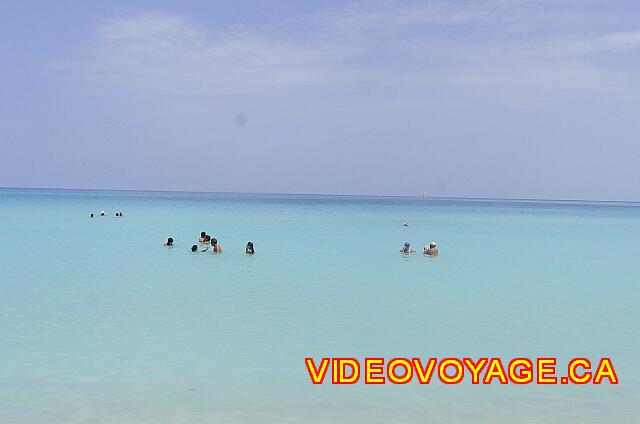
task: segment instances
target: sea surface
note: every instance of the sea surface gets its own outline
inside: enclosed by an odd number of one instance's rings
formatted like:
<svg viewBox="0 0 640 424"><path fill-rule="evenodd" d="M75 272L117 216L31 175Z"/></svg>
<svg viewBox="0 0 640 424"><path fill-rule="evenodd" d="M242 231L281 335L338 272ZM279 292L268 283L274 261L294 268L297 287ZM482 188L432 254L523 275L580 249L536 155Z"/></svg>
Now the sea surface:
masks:
<svg viewBox="0 0 640 424"><path fill-rule="evenodd" d="M640 423L640 204L621 203L554 202L330 196L0 189L0 424L305 423ZM620 385L463 385L446 386L436 381L429 385L311 385L304 363L306 357L406 357L555 356L561 361L573 356L612 357ZM225 251L221 255L188 252L202 230L216 237ZM437 258L398 253L406 240L421 252L423 244L436 240L441 254ZM256 255L243 254L248 240L255 242ZM162 247L167 237L175 238L175 249ZM109 217L88 217L105 209Z"/></svg>

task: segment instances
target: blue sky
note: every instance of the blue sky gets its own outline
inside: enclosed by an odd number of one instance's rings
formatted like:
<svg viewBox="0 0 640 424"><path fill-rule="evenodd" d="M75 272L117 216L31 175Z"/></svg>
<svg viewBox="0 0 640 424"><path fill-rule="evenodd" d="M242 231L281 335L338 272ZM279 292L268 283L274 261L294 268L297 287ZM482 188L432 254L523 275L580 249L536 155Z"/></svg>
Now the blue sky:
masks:
<svg viewBox="0 0 640 424"><path fill-rule="evenodd" d="M584 1L366 2L249 2L133 2L15 2L3 5L0 80L0 186L308 193L418 195L423 191L435 196L640 200L640 118L640 7L632 1Z"/></svg>

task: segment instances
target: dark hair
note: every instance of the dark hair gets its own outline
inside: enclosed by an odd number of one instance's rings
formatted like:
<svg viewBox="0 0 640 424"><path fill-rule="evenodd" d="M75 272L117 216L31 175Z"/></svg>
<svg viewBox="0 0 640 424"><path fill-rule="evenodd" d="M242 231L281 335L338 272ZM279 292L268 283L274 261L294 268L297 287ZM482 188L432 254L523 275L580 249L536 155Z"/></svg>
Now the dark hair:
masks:
<svg viewBox="0 0 640 424"><path fill-rule="evenodd" d="M212 238L211 240L212 244L215 244L213 245L217 244L217 240L216 238Z"/></svg>
<svg viewBox="0 0 640 424"><path fill-rule="evenodd" d="M198 250L198 249L197 245L192 245L191 251L194 252Z"/></svg>
<svg viewBox="0 0 640 424"><path fill-rule="evenodd" d="M206 236L206 232L202 231L204 232L201 232L200 237L204 238Z"/></svg>
<svg viewBox="0 0 640 424"><path fill-rule="evenodd" d="M91 212L90 217L94 217L94 213L92 213Z"/></svg>
<svg viewBox="0 0 640 424"><path fill-rule="evenodd" d="M209 235L205 235L205 241L207 241L211 240L211 236Z"/></svg>
<svg viewBox="0 0 640 424"><path fill-rule="evenodd" d="M247 244L245 251L248 253L255 253L254 249L253 242L249 241Z"/></svg>
<svg viewBox="0 0 640 424"><path fill-rule="evenodd" d="M167 242L171 244L172 243L174 242L173 238L169 237L167 241Z"/></svg>

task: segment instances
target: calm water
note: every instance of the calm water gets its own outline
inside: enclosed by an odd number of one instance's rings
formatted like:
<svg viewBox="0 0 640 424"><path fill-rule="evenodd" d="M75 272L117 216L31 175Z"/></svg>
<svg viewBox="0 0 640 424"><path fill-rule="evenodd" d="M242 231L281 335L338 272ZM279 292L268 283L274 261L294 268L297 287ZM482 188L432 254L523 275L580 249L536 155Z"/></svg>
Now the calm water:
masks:
<svg viewBox="0 0 640 424"><path fill-rule="evenodd" d="M636 423L640 421L639 263L640 205L624 204L476 201L433 199L32 190L2 189L0 199L0 423L233 423L237 422L488 423ZM444 385L370 386L312 386L302 362L305 356L373 356L559 356L611 356L622 383L617 386L499 386ZM225 251L221 256L186 252L202 230L217 237ZM441 257L403 256L397 253L406 239L418 248L432 239L439 243ZM254 241L257 255L244 255L246 241ZM165 249L161 243L172 235L177 248ZM104 208L109 218L88 218ZM117 209L125 213L122 219L111 218Z"/></svg>

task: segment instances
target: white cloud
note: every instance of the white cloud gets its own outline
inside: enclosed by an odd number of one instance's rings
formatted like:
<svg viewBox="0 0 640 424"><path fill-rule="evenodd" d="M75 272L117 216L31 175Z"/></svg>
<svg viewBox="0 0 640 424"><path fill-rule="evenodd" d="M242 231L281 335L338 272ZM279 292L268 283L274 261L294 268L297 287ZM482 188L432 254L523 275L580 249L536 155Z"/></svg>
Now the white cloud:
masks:
<svg viewBox="0 0 640 424"><path fill-rule="evenodd" d="M559 53L581 55L597 53L608 53L623 52L640 48L640 31L630 31L628 32L615 32L597 36L590 38L569 42L563 45Z"/></svg>
<svg viewBox="0 0 640 424"><path fill-rule="evenodd" d="M231 28L208 28L188 17L153 12L107 20L97 25L95 36L78 59L64 62L65 71L92 83L113 82L152 94L182 96L255 95L294 92L301 89L322 90L329 89L340 90L360 84L370 86L372 91L393 87L420 92L454 90L459 93L507 101L535 101L562 93L591 93L629 94L629 84L637 82L637 76L591 58L594 53L622 55L640 46L640 31L587 33L577 30L558 33L554 30L567 16L566 11L540 8L540 2L522 2L518 6L508 2L486 2L459 5L409 5L390 3L334 9L300 19L290 31L296 36L288 36L286 26L258 31L238 31ZM534 21L540 26L533 30L527 25ZM306 26L307 31L295 31Z"/></svg>
<svg viewBox="0 0 640 424"><path fill-rule="evenodd" d="M66 68L89 77L93 81L98 77L126 84L152 93L182 95L215 95L245 93L253 92L257 94L265 90L278 90L302 86L340 83L353 77L348 69L338 65L345 55L344 48L286 41L264 35L219 31L220 36L187 18L154 12L106 21L97 26L95 40L80 59L66 63Z"/></svg>

